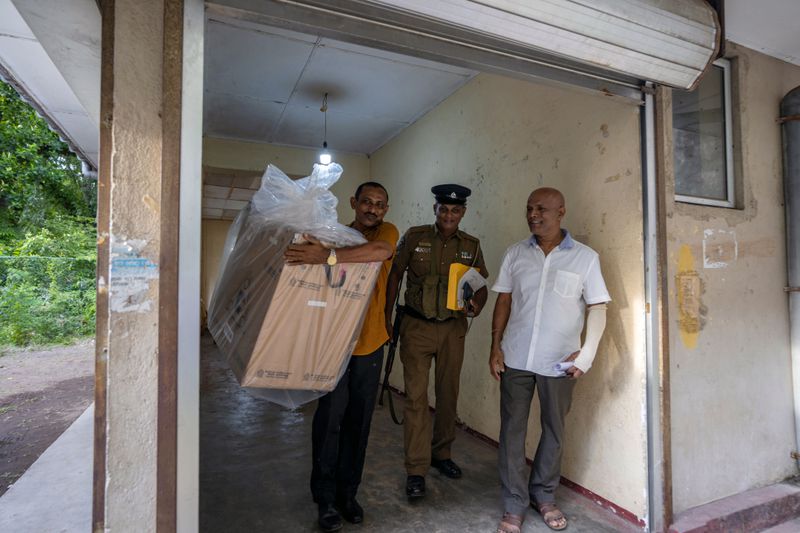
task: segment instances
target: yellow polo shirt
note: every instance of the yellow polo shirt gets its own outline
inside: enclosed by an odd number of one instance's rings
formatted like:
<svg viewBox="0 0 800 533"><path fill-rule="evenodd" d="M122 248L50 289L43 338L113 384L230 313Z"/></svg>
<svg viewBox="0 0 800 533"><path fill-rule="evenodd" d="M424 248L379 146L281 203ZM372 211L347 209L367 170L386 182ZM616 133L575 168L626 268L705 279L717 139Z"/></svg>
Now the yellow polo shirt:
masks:
<svg viewBox="0 0 800 533"><path fill-rule="evenodd" d="M366 314L360 335L353 352L354 356L371 354L387 341L389 337L385 327L385 310L386 290L388 275L392 265L393 256L383 262L371 298ZM393 224L385 221L374 228L370 228L364 235L368 241L382 240L390 244L394 251L399 238L399 232Z"/></svg>

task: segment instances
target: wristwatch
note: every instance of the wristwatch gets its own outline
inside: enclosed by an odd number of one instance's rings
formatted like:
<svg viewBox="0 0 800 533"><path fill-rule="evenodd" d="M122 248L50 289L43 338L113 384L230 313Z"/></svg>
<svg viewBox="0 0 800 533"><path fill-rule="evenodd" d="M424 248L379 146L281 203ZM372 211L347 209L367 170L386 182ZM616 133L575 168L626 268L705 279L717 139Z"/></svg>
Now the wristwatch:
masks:
<svg viewBox="0 0 800 533"><path fill-rule="evenodd" d="M329 266L333 266L337 264L337 257L335 249L330 249L330 252L326 262Z"/></svg>

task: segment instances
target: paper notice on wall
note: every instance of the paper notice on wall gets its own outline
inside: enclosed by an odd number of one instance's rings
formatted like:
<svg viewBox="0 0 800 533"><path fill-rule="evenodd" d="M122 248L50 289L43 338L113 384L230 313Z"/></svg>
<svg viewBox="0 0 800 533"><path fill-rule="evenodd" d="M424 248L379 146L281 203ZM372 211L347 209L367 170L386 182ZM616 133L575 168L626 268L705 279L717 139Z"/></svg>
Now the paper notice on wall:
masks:
<svg viewBox="0 0 800 533"><path fill-rule="evenodd" d="M713 269L726 268L738 259L738 243L735 230L731 230L705 229L702 245L703 245L703 267L706 269Z"/></svg>
<svg viewBox="0 0 800 533"><path fill-rule="evenodd" d="M110 274L110 292L109 307L112 312L149 312L152 307L152 301L148 296L152 280L159 278L158 265L140 254L146 244L145 240L125 239L116 242L112 236L112 244Z"/></svg>

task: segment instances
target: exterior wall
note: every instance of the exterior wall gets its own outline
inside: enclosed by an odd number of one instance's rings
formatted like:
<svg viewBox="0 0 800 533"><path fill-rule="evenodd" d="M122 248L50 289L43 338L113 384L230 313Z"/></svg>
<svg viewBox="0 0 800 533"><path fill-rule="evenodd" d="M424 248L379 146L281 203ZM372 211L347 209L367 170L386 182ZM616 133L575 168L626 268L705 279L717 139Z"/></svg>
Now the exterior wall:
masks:
<svg viewBox="0 0 800 533"><path fill-rule="evenodd" d="M506 247L528 235L524 206L529 193L538 186L557 186L567 198L565 225L578 239L600 252L602 269L614 302L609 306L608 325L594 366L576 387L572 412L569 416L563 475L642 518L646 513L646 454L642 212L639 137L639 109L585 93L481 74L378 151L371 158L372 177L386 185L393 201L387 217L403 231L413 225L433 222L431 186L438 183L458 182L474 190L461 228L480 238L493 283ZM475 319L468 334L459 403L459 418L469 426L496 440L499 432L499 386L489 375L487 365L494 294L481 316ZM539 435L538 403L535 399L529 423L528 454L532 458ZM402 364L396 364L392 384L402 389Z"/></svg>
<svg viewBox="0 0 800 533"><path fill-rule="evenodd" d="M309 175L319 154L313 150L272 145L210 138L204 138L203 162L205 166L229 169L265 171L267 164L274 164L283 172L290 175ZM232 222L225 220L203 220L202 235L201 295L203 311L207 310L218 274L218 266L228 229ZM342 165L344 171L341 178L330 190L340 199L337 208L339 221L346 224L352 221L353 215L349 200L358 185L370 179L368 157L360 154L334 154L335 161Z"/></svg>
<svg viewBox="0 0 800 533"><path fill-rule="evenodd" d="M800 83L800 67L790 65L730 43L727 54L733 59L734 110L739 208L724 209L671 202L674 192L671 155L665 160L666 174L671 373L672 458L674 508L676 512L797 474L790 452L795 448L789 345L788 300L783 288L786 284L786 268L780 126L776 121L782 96ZM666 103L666 131L671 132L671 107ZM672 154L671 139L666 139L664 154Z"/></svg>

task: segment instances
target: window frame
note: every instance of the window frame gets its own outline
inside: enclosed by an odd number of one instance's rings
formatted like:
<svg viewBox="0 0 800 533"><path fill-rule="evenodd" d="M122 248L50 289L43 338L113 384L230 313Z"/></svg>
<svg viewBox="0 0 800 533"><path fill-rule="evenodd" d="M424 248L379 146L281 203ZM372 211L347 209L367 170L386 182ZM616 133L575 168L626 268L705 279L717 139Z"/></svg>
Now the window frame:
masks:
<svg viewBox="0 0 800 533"><path fill-rule="evenodd" d="M711 64L723 70L723 100L725 123L724 133L725 141L726 199L722 200L689 195L678 194L674 195L676 202L727 208L736 208L736 202L734 155L733 151L734 147L732 117L732 111L731 60L720 57Z"/></svg>

